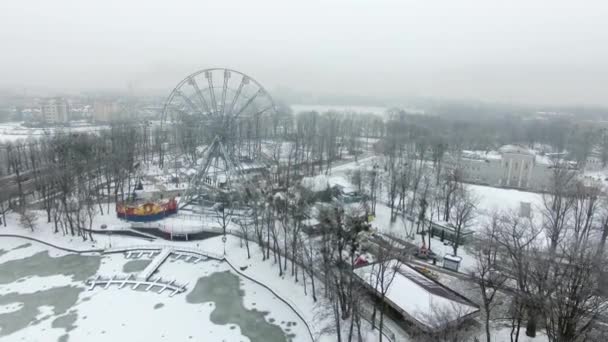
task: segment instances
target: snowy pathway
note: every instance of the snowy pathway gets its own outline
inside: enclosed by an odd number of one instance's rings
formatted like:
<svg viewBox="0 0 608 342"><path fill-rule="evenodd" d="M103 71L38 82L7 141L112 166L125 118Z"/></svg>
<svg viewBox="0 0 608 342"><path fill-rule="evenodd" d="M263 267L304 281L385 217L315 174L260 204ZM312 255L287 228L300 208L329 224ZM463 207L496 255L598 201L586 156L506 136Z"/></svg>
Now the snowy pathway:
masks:
<svg viewBox="0 0 608 342"><path fill-rule="evenodd" d="M141 272L140 277L142 279L143 279L147 281L152 275L162 264L169 256L173 251L173 249L168 248L164 248L158 256Z"/></svg>

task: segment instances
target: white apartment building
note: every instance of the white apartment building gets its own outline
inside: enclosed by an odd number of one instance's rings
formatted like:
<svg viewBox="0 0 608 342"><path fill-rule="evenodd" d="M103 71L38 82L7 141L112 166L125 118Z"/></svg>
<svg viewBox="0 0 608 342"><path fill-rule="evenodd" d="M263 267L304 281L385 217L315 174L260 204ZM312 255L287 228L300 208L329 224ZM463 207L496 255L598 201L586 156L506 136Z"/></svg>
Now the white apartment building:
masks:
<svg viewBox="0 0 608 342"><path fill-rule="evenodd" d="M41 103L41 118L44 123L49 124L61 124L69 122L69 105L66 99L59 97L44 99Z"/></svg>
<svg viewBox="0 0 608 342"><path fill-rule="evenodd" d="M93 109L93 119L97 122L102 122L106 123L111 121L115 119L120 109L118 103L113 101L107 101L99 99L94 102Z"/></svg>

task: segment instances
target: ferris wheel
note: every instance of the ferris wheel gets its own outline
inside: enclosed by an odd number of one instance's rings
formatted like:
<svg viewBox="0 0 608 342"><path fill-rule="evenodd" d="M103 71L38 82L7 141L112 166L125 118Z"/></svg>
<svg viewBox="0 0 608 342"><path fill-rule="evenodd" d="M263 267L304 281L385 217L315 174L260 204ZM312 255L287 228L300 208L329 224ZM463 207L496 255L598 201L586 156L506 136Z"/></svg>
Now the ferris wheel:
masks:
<svg viewBox="0 0 608 342"><path fill-rule="evenodd" d="M169 133L173 142L185 161L190 162L189 184L186 193L182 196L180 207L186 205L211 188L227 190L246 184L252 169L260 168L269 160L264 151L263 145L268 143L272 133L270 122L277 116L277 110L273 99L260 83L254 79L238 71L224 68L214 68L197 71L187 76L172 90L163 107L161 127Z"/></svg>

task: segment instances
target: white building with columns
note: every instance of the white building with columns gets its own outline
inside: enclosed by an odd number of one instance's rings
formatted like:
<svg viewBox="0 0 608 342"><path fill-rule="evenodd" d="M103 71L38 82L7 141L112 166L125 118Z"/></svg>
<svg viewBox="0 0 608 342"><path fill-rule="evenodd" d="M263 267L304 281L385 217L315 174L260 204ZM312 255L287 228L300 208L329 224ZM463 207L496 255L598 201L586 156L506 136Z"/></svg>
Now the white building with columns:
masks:
<svg viewBox="0 0 608 342"><path fill-rule="evenodd" d="M452 159L452 167L457 167L461 170L464 180L468 182L500 187L516 188L530 190L541 191L547 187L551 179L553 172L553 162L547 157L539 154L525 147L517 145L506 145L495 151L484 152L482 151L463 151L461 157Z"/></svg>

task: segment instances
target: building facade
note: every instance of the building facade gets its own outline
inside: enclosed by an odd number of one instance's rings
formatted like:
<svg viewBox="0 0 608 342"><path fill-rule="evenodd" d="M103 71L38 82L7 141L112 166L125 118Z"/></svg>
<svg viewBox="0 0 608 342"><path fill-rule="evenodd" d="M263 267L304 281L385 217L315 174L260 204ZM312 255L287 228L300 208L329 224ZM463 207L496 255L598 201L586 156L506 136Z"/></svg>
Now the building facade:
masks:
<svg viewBox="0 0 608 342"><path fill-rule="evenodd" d="M550 159L522 146L514 145L506 145L495 151L486 152L474 151L464 151L460 157L452 160L453 167L457 167L461 172L463 179L467 182L475 183L499 187L504 187L540 191L546 189L549 185L553 172L553 165Z"/></svg>
<svg viewBox="0 0 608 342"><path fill-rule="evenodd" d="M120 110L120 108L117 102L111 101L99 100L95 100L93 107L93 117L94 121L106 123L115 120Z"/></svg>
<svg viewBox="0 0 608 342"><path fill-rule="evenodd" d="M69 112L70 108L68 103L66 99L60 97L51 98L45 99L41 102L41 117L42 121L46 124L64 124L69 122Z"/></svg>

